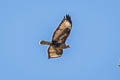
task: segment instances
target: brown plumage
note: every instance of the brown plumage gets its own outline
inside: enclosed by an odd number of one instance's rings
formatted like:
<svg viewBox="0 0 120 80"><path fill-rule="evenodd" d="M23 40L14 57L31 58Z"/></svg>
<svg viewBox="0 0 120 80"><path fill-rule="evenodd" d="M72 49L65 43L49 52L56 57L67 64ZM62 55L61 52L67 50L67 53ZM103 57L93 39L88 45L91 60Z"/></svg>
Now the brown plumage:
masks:
<svg viewBox="0 0 120 80"><path fill-rule="evenodd" d="M56 58L62 56L63 50L64 49L69 48L69 45L66 45L65 42L67 38L68 37L72 27L72 24L71 17L68 15L67 14L59 25L57 29L55 31L53 35L52 40L51 42L43 41L43 39L40 43L40 44L45 45L50 45L48 49L48 58Z"/></svg>

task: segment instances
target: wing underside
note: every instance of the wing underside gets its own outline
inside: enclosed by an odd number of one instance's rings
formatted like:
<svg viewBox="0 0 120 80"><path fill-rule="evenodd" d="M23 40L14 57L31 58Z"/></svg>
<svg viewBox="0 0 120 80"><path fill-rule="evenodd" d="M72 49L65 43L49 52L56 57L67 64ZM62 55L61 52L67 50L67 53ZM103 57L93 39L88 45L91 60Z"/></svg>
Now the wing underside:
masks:
<svg viewBox="0 0 120 80"><path fill-rule="evenodd" d="M48 49L48 58L56 58L62 56L63 50L59 48L57 48L54 46L50 45Z"/></svg>
<svg viewBox="0 0 120 80"><path fill-rule="evenodd" d="M55 31L52 38L52 41L59 41L63 43L65 42L70 32L72 27L72 23L71 18L69 15L65 15L67 16L65 17L64 18L58 27ZM69 31L65 31L68 29L69 29Z"/></svg>

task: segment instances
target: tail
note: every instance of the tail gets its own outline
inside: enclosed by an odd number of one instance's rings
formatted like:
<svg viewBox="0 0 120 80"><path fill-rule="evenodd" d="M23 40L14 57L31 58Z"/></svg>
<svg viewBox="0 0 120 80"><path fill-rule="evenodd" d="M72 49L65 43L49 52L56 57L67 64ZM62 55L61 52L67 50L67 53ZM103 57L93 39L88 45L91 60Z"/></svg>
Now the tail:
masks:
<svg viewBox="0 0 120 80"><path fill-rule="evenodd" d="M43 40L39 42L41 43L39 44L44 45L50 45L51 43L52 42L44 41Z"/></svg>

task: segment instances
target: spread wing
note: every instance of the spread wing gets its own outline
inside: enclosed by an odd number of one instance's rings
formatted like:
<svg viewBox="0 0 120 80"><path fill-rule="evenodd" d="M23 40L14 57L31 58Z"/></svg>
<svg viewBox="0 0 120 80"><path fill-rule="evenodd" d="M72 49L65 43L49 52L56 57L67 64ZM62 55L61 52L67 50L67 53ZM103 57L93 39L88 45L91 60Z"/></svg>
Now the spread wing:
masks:
<svg viewBox="0 0 120 80"><path fill-rule="evenodd" d="M56 58L62 56L63 50L64 49L56 48L55 46L51 45L48 49L48 58Z"/></svg>
<svg viewBox="0 0 120 80"><path fill-rule="evenodd" d="M59 25L58 27L55 31L52 38L52 41L56 41L61 43L65 43L66 40L69 35L70 31L71 31L72 25L71 17L68 15L67 14Z"/></svg>

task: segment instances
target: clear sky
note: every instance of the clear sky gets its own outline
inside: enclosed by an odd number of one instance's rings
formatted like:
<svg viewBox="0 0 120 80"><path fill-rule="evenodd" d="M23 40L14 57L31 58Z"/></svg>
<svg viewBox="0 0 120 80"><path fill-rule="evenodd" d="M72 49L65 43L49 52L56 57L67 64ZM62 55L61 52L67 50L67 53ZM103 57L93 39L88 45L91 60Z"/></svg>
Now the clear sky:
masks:
<svg viewBox="0 0 120 80"><path fill-rule="evenodd" d="M120 80L120 69L117 65L120 59L120 0L1 0L0 3L0 80ZM71 33L68 38L66 43L70 45L71 48L64 50L63 56L59 58L55 59L48 59L47 54L47 50L48 46L43 46L39 45L39 40L44 40L51 41L52 35L54 31L61 21L66 14L72 15L71 16L73 24Z"/></svg>

